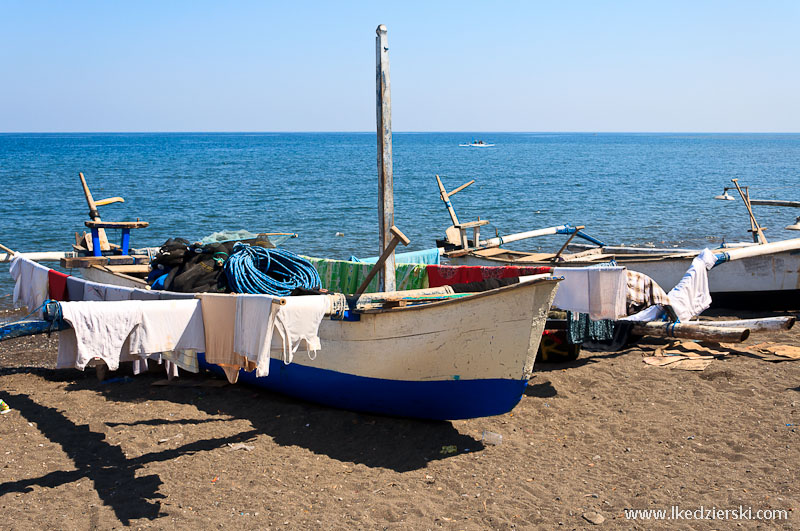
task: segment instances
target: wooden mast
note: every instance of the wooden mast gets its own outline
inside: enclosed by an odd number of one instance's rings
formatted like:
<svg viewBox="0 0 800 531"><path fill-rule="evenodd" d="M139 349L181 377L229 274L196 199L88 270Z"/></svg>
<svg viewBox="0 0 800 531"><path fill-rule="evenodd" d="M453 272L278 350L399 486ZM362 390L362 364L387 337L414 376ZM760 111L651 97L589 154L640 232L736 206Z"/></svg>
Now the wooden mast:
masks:
<svg viewBox="0 0 800 531"><path fill-rule="evenodd" d="M379 214L380 248L381 254L386 251L392 238L391 229L394 225L393 190L392 153L391 103L387 27L381 23L376 30L376 102L377 124L377 160L379 180ZM394 251L385 260L379 279L380 291L395 291L396 287L395 276L395 262Z"/></svg>

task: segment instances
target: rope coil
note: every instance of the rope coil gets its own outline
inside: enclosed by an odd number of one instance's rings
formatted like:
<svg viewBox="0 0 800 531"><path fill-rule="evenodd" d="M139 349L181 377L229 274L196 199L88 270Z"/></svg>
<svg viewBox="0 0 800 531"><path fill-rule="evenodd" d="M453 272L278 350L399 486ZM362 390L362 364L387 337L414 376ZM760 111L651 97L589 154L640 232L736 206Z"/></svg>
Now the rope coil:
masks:
<svg viewBox="0 0 800 531"><path fill-rule="evenodd" d="M319 274L310 262L292 252L279 248L269 249L240 242L234 245L233 252L225 263L224 268L230 289L235 293L258 294L267 294L281 297L290 295L295 288L318 289L321 284Z"/></svg>

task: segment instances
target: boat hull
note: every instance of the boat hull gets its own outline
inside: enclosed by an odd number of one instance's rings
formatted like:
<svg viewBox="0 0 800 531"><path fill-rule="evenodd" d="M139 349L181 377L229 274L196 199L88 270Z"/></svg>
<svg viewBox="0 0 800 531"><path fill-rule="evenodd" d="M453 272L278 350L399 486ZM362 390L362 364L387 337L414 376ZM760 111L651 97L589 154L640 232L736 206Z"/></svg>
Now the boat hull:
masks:
<svg viewBox="0 0 800 531"><path fill-rule="evenodd" d="M753 309L769 307L774 309L800 306L800 251L794 250L746 258L724 263L710 270L708 275L710 292L716 306L734 307L741 306ZM638 259L619 254L615 256L617 264L647 275L663 288L668 291L678 283L691 264L692 256L670 258L650 257ZM457 265L497 266L502 265L554 265L558 267L581 267L598 263L577 260L557 263L498 259L470 254L462 257L451 258L450 263Z"/></svg>
<svg viewBox="0 0 800 531"><path fill-rule="evenodd" d="M539 280L513 285L468 297L420 306L362 314L360 321L324 320L319 331L322 348L313 358L300 349L290 364L283 363L280 337L273 338L270 372L266 377L256 377L254 372L239 371L241 381L295 397L330 406L365 412L398 416L445 420L462 419L501 414L509 411L519 402L529 379L557 281L553 280ZM221 369L203 362L202 367L221 373Z"/></svg>

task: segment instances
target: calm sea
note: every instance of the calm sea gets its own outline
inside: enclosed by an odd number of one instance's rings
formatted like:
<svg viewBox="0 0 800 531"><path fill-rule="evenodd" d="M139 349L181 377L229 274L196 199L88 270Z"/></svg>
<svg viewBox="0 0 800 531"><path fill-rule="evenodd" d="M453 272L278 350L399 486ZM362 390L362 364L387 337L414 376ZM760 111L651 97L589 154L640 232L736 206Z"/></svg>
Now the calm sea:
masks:
<svg viewBox="0 0 800 531"><path fill-rule="evenodd" d="M104 221L147 220L151 227L133 232L134 246L156 246L174 235L194 240L221 229L247 229L254 232L295 232L301 235L286 246L300 253L338 258L378 254L376 142L375 133L263 134L0 134L0 243L19 251L68 250L76 231L83 231L88 211L77 172L84 172L95 199L121 195L126 202L99 207ZM742 203L712 200L733 177L750 186L752 198L800 200L800 134L601 134L395 133L394 143L395 224L412 240L409 251L431 247L451 221L439 197L434 175L439 174L449 190L475 178L476 183L452 198L460 220L490 219L483 235L505 234L567 223L587 225L586 232L610 243L699 246L750 239L748 216ZM770 239L786 239L800 234L782 229L800 215L800 209L756 207L755 212ZM529 249L557 249L564 237L546 237L516 246ZM4 272L0 277L0 307L10 305L11 278ZM480 149L458 146L476 138L496 146Z"/></svg>

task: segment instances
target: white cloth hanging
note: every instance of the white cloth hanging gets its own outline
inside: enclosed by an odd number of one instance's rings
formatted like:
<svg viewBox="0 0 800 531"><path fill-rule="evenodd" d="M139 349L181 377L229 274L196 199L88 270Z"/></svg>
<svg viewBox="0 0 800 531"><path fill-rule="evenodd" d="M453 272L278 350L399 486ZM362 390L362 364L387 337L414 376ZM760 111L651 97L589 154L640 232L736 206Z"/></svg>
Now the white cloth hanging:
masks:
<svg viewBox="0 0 800 531"><path fill-rule="evenodd" d="M320 324L329 306L328 295L310 295L286 297L286 304L279 307L275 320L275 326L283 342L283 361L287 364L292 362L294 354L300 346L301 342L305 342L306 348L309 353L318 351L321 347L320 340L318 336Z"/></svg>
<svg viewBox="0 0 800 531"><path fill-rule="evenodd" d="M710 249L704 249L698 256L694 258L690 267L679 282L668 294L670 302L679 320L686 321L701 313L710 306L712 301L709 290L708 279L708 271L716 264L716 257Z"/></svg>
<svg viewBox="0 0 800 531"><path fill-rule="evenodd" d="M563 276L564 280L559 283L553 303L554 307L564 310L589 314L590 318L594 320L607 319L617 319L626 315L626 301L627 285L626 268L619 266L606 266L602 267L556 267L553 272L553 276Z"/></svg>
<svg viewBox="0 0 800 531"><path fill-rule="evenodd" d="M28 307L29 312L36 310L48 299L48 274L49 268L43 266L18 254L17 254L10 264L9 271L11 275L16 281L13 296L13 302L15 306L21 303Z"/></svg>
<svg viewBox="0 0 800 531"><path fill-rule="evenodd" d="M268 295L237 294L236 299L236 315L234 333L234 353L245 357L256 364L256 374L259 378L269 374L270 350L275 322L279 306L274 304L275 298Z"/></svg>

